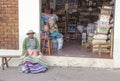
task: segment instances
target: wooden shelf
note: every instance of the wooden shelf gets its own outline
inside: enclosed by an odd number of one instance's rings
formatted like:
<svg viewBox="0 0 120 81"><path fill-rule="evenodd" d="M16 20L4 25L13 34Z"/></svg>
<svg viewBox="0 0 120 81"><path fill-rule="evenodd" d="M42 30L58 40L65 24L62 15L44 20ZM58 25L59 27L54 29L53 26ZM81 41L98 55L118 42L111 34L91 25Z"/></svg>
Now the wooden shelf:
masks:
<svg viewBox="0 0 120 81"><path fill-rule="evenodd" d="M64 35L66 35L66 19L65 6L65 0L56 0L56 9L57 13L56 13L59 18L59 20L57 22L59 32L63 34Z"/></svg>

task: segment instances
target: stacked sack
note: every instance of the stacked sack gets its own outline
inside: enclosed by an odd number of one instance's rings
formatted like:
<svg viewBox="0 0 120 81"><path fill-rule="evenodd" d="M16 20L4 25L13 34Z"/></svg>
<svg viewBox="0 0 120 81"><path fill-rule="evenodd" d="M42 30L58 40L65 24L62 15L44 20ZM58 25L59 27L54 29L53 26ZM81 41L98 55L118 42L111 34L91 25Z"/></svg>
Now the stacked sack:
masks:
<svg viewBox="0 0 120 81"><path fill-rule="evenodd" d="M109 22L112 9L112 7L110 6L103 6L101 10L101 15L100 13L99 20L97 22L96 31L96 35L93 36L93 38L92 42L93 48L92 49L93 53L98 52L98 45L101 44L106 44L107 43L106 39L107 41L107 34L110 27L110 26ZM109 46L103 45L102 46L102 52L108 52L107 47Z"/></svg>
<svg viewBox="0 0 120 81"><path fill-rule="evenodd" d="M88 23L87 28L87 47L91 47L91 43L94 35L95 34L94 30L95 32L95 25L97 24L93 23Z"/></svg>

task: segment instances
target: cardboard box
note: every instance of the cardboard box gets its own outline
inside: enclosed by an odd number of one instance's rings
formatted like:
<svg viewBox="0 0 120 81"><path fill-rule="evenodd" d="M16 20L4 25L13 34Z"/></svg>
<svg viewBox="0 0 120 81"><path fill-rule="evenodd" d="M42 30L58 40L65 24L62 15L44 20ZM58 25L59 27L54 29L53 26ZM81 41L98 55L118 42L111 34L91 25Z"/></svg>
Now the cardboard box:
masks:
<svg viewBox="0 0 120 81"><path fill-rule="evenodd" d="M102 9L101 11L101 15L111 15L112 10L108 9Z"/></svg>
<svg viewBox="0 0 120 81"><path fill-rule="evenodd" d="M110 6L103 5L102 7L103 9L107 9L112 10L112 8L114 7Z"/></svg>

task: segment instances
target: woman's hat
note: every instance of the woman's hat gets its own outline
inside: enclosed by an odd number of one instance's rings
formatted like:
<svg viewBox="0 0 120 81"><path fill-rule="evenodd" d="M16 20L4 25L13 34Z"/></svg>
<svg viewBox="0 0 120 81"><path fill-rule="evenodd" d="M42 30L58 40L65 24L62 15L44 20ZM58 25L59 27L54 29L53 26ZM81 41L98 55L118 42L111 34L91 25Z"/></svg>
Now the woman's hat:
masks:
<svg viewBox="0 0 120 81"><path fill-rule="evenodd" d="M27 35L31 34L35 34L36 33L32 30L30 30L26 33Z"/></svg>

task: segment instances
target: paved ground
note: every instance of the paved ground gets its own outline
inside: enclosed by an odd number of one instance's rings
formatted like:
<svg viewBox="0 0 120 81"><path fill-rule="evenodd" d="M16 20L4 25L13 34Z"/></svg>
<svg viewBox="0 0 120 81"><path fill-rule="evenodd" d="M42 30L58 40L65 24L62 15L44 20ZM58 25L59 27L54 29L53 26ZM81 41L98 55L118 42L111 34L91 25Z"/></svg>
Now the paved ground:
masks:
<svg viewBox="0 0 120 81"><path fill-rule="evenodd" d="M29 74L19 73L17 69L18 68L10 68L3 71L2 71L0 67L0 81L120 81L120 71L119 69L115 70L111 69L107 69L93 68L80 68L64 67L50 67L48 71L44 73L34 74Z"/></svg>

